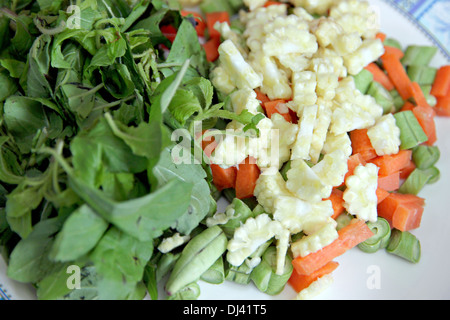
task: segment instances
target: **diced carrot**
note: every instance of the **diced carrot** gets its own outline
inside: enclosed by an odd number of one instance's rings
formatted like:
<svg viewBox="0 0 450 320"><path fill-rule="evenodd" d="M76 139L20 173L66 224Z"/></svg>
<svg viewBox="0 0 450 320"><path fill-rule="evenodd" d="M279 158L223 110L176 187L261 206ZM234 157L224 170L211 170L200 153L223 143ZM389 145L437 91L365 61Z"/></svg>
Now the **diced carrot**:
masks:
<svg viewBox="0 0 450 320"><path fill-rule="evenodd" d="M266 1L266 4L265 2L264 7L268 7L272 5L280 5L283 3L276 1Z"/></svg>
<svg viewBox="0 0 450 320"><path fill-rule="evenodd" d="M254 190L256 186L256 183L260 175L260 171L254 159L248 157L243 163L239 164L237 172L235 188L236 190L236 198L241 199L249 198L253 196Z"/></svg>
<svg viewBox="0 0 450 320"><path fill-rule="evenodd" d="M413 97L417 106L428 107L430 107L420 86L417 82L412 82L411 89L412 93L412 97Z"/></svg>
<svg viewBox="0 0 450 320"><path fill-rule="evenodd" d="M378 187L383 189L387 191L395 191L399 189L400 187L400 171L398 171L386 176L379 176L378 179Z"/></svg>
<svg viewBox="0 0 450 320"><path fill-rule="evenodd" d="M343 191L340 190L336 188L333 188L332 192L329 198L323 200L329 200L331 201L334 213L332 216L333 219L335 219L342 214L345 210L344 206Z"/></svg>
<svg viewBox="0 0 450 320"><path fill-rule="evenodd" d="M407 231L418 228L420 225L424 210L425 200L415 195L409 194L391 193L386 199L379 203L377 208L379 216L385 219L390 223L392 227L402 231Z"/></svg>
<svg viewBox="0 0 450 320"><path fill-rule="evenodd" d="M392 54L398 58L399 60L403 58L404 56L404 52L400 49L395 47L389 46L384 46L385 52L383 55L383 56L387 54Z"/></svg>
<svg viewBox="0 0 450 320"><path fill-rule="evenodd" d="M416 169L416 166L413 160L410 160L409 164L403 169L400 172L400 179L404 179L403 180L407 179L412 172Z"/></svg>
<svg viewBox="0 0 450 320"><path fill-rule="evenodd" d="M367 133L369 129L358 129L350 132L350 138L353 151L353 154L360 154L366 162L378 156L373 146Z"/></svg>
<svg viewBox="0 0 450 320"><path fill-rule="evenodd" d="M274 113L277 113L282 115L288 122L292 122L291 113L290 115L289 110L286 106L287 111L286 113L282 112L279 107L281 107L279 106L286 103L286 101L284 100L272 100L274 101L265 102L264 104L264 108L266 112L267 118L271 118Z"/></svg>
<svg viewBox="0 0 450 320"><path fill-rule="evenodd" d="M299 275L309 275L318 270L337 257L343 254L360 243L363 242L374 235L373 233L367 225L364 220L358 219L353 219L350 224L338 231L338 238L330 244L319 250L303 257L299 256L292 261L294 268Z"/></svg>
<svg viewBox="0 0 450 320"><path fill-rule="evenodd" d="M202 148L204 152L207 157L210 157L215 148L218 144L215 140L214 136L209 136L201 140L202 146ZM205 130L200 133L196 135L196 140L200 139L208 130Z"/></svg>
<svg viewBox="0 0 450 320"><path fill-rule="evenodd" d="M170 25L164 25L160 27L160 29L162 33L169 41L173 43L175 39L177 34L177 30L174 26Z"/></svg>
<svg viewBox="0 0 450 320"><path fill-rule="evenodd" d="M403 106L400 111L412 111L415 107L415 106L412 102L408 101L407 100Z"/></svg>
<svg viewBox="0 0 450 320"><path fill-rule="evenodd" d="M203 44L203 47L206 53L207 61L212 62L216 61L219 57L219 53L218 49L220 45L220 38L218 37L211 37L207 42Z"/></svg>
<svg viewBox="0 0 450 320"><path fill-rule="evenodd" d="M424 131L429 140L424 143L431 146L435 144L437 140L437 135L435 119L434 119L436 114L435 110L429 106L425 107L421 106L414 107L412 110L420 125Z"/></svg>
<svg viewBox="0 0 450 320"><path fill-rule="evenodd" d="M379 167L379 175L386 176L402 170L408 166L412 158L412 150L400 150L399 153L392 155L388 155L380 156L369 161L369 162L374 164Z"/></svg>
<svg viewBox="0 0 450 320"><path fill-rule="evenodd" d="M196 25L195 26L196 32L197 30L197 35L203 37L205 34L205 30L207 26L206 23L205 19L200 13L193 11L185 10L181 10L181 15L185 17L191 15L194 17Z"/></svg>
<svg viewBox="0 0 450 320"><path fill-rule="evenodd" d="M381 40L383 42L385 41L387 37L385 33L381 32L379 32L376 34L376 38Z"/></svg>
<svg viewBox="0 0 450 320"><path fill-rule="evenodd" d="M264 109L264 103L269 102L270 100L267 95L261 92L260 90L256 89L255 90L255 91L257 95L256 99L257 98L261 103L261 105Z"/></svg>
<svg viewBox="0 0 450 320"><path fill-rule="evenodd" d="M219 191L230 188L235 188L237 177L237 171L236 167L232 167L225 169L216 164L212 164L210 165L211 169L213 178L213 182Z"/></svg>
<svg viewBox="0 0 450 320"><path fill-rule="evenodd" d="M404 100L408 100L412 96L411 87L411 81L407 73L398 56L391 53L387 53L389 54L384 54L381 58L383 66L392 82L400 95Z"/></svg>
<svg viewBox="0 0 450 320"><path fill-rule="evenodd" d="M442 66L437 72L430 94L438 98L447 96L450 91L450 65L445 65L447 66Z"/></svg>
<svg viewBox="0 0 450 320"><path fill-rule="evenodd" d="M437 103L435 107L434 108L438 116L446 117L450 117L450 95L443 97L437 97Z"/></svg>
<svg viewBox="0 0 450 320"><path fill-rule="evenodd" d="M362 154L357 153L352 155L348 158L347 164L348 166L348 170L344 178L344 181L342 185L344 185L347 178L352 175L354 174L354 170L360 165L366 165L366 162L361 155Z"/></svg>
<svg viewBox="0 0 450 320"><path fill-rule="evenodd" d="M226 22L230 25L230 17L228 12L226 11L220 11L218 12L214 12L206 13L206 22L209 33L210 38L217 37L221 38L220 37L220 33L214 28L214 25L218 22Z"/></svg>
<svg viewBox="0 0 450 320"><path fill-rule="evenodd" d="M297 293L298 293L307 288L314 282L320 278L326 275L330 274L335 270L336 270L339 265L339 263L331 261L319 269L315 271L309 275L301 275L294 270L293 271L290 278L289 278L288 282Z"/></svg>
<svg viewBox="0 0 450 320"><path fill-rule="evenodd" d="M373 76L375 81L379 83L386 89L391 92L395 88L392 82L385 72L376 64L375 63L371 63L365 67L366 70L372 73Z"/></svg>
<svg viewBox="0 0 450 320"><path fill-rule="evenodd" d="M388 197L390 193L387 191L383 189L378 187L376 191L377 199L378 200L377 203L378 204L380 203Z"/></svg>

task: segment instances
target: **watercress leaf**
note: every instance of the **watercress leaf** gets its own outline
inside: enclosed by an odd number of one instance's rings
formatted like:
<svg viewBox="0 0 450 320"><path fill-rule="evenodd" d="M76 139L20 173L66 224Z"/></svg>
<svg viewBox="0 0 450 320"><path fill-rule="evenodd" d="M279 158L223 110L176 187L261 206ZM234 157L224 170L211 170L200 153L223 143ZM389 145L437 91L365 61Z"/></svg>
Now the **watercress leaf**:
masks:
<svg viewBox="0 0 450 320"><path fill-rule="evenodd" d="M38 300L55 300L62 299L63 297L71 292L71 290L67 284L70 274L67 273L68 268L72 263L68 263L66 264L62 264L57 268L53 272L46 276L36 284L37 289L36 293Z"/></svg>
<svg viewBox="0 0 450 320"><path fill-rule="evenodd" d="M185 82L181 87L183 89L189 91L193 93L200 103L203 109L208 109L211 105L213 100L214 90L213 86L209 80L205 78L201 77L197 77L192 79Z"/></svg>
<svg viewBox="0 0 450 320"><path fill-rule="evenodd" d="M127 67L123 64L113 64L113 65L99 69L102 76L103 83L108 91L114 98L119 99L125 98L133 94L135 90L135 85L133 81L130 73Z"/></svg>
<svg viewBox="0 0 450 320"><path fill-rule="evenodd" d="M187 183L193 185L189 206L181 217L171 226L181 233L188 234L193 230L208 213L210 208L210 191L209 186L205 179L206 174L201 165L194 163L194 159L189 150L184 150L190 157L190 162L186 164L175 164L172 158L171 150L165 149L162 153L159 162L149 172L149 178L152 183L153 187L159 188L165 185L174 178L178 179Z"/></svg>
<svg viewBox="0 0 450 320"><path fill-rule="evenodd" d="M59 231L62 225L62 220L57 218L53 218L51 219L43 220L35 225L33 230L27 238L20 241L14 249L11 254L7 272L8 277L17 281L34 283L38 282L46 276L56 270L60 268L60 263L53 263L48 257L48 253L53 244L53 235Z"/></svg>
<svg viewBox="0 0 450 320"><path fill-rule="evenodd" d="M52 89L47 77L49 77L50 57L51 41L51 37L47 35L40 35L34 42L29 52L28 61L29 66L27 74L27 92L30 97L39 97L44 98L52 96Z"/></svg>
<svg viewBox="0 0 450 320"><path fill-rule="evenodd" d="M83 205L71 213L64 223L63 227L56 237L50 252L49 256L52 260L64 262L76 260L86 254L94 248L107 229L109 225L105 220L98 215L87 205Z"/></svg>
<svg viewBox="0 0 450 320"><path fill-rule="evenodd" d="M191 118L195 114L202 112L202 107L199 101L192 91L182 90L178 90L172 100L169 106L169 110L176 120L183 126L186 124L187 120Z"/></svg>
<svg viewBox="0 0 450 320"><path fill-rule="evenodd" d="M4 71L0 71L0 102L2 102L7 98L12 95L16 93L18 89L18 85L15 80L9 77Z"/></svg>

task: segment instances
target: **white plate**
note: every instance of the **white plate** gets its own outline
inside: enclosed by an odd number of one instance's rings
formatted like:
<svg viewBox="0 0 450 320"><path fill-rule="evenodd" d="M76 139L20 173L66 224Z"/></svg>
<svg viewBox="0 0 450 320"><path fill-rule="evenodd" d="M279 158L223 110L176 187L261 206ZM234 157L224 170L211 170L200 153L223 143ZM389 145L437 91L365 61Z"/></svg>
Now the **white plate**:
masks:
<svg viewBox="0 0 450 320"><path fill-rule="evenodd" d="M382 251L372 254L366 254L355 248L335 260L341 265L333 274L334 284L316 298L325 300L332 299L412 299L450 299L450 257L447 253L450 245L450 216L445 205L448 195L450 179L450 164L447 160L450 156L450 118L437 118L438 144L442 155L438 165L442 175L438 183L426 187L420 194L427 202L421 227L413 232L421 241L422 257L419 264L413 264ZM405 46L410 44L431 45L437 44L425 29L417 24L408 16L393 8L390 3L379 0L369 1L379 10L381 17L381 30L389 36L399 40ZM222 300L244 300L293 299L297 294L288 286L280 295L272 297L260 292L252 285L240 285L229 282L219 285L212 285L201 282L201 299ZM0 299L35 299L35 294L32 286L18 283L7 278L5 263L0 257ZM448 58L443 51L438 53L432 63L435 67L449 63ZM444 39L436 39L442 43Z"/></svg>

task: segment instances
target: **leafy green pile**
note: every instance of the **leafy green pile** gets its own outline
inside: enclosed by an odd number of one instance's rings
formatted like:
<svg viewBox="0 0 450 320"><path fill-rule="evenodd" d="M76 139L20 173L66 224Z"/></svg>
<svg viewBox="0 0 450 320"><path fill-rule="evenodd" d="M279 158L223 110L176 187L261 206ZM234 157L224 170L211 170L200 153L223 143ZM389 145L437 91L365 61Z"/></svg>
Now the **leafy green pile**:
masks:
<svg viewBox="0 0 450 320"><path fill-rule="evenodd" d="M163 238L177 233L193 234L205 229L203 220L216 210L217 192L213 185L209 167L204 163L175 165L171 158L171 150L177 142L170 139L174 129L186 129L193 136L193 123L201 119L206 130L224 119L236 119L236 114L226 111L207 77L211 67L199 42L191 19L181 17L176 1L146 0L128 2L124 0L80 1L75 8L63 0L0 0L0 250L8 265L8 276L18 281L35 284L39 299L142 299L150 288L155 288L155 264L162 256L155 248ZM66 285L68 266L79 266L82 271L82 289L72 290ZM178 34L173 44L165 38L159 27L169 23L178 29ZM237 120L249 125L255 122L250 114L243 113ZM186 150L193 157L193 148Z"/></svg>

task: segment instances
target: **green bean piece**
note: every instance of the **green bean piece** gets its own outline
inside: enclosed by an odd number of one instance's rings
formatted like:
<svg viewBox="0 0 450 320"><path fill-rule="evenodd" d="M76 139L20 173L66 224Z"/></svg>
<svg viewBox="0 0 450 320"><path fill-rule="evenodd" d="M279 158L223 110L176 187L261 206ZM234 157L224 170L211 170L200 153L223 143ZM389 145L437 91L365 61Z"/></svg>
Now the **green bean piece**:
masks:
<svg viewBox="0 0 450 320"><path fill-rule="evenodd" d="M374 253L381 249L385 249L388 245L391 234L391 228L389 222L383 218L379 217L376 222L368 222L367 225L374 234L374 236L359 244L358 248L367 253Z"/></svg>
<svg viewBox="0 0 450 320"><path fill-rule="evenodd" d="M441 173L440 175L440 170L434 166L425 170L425 171L430 177L427 184L431 185L439 181L440 179Z"/></svg>
<svg viewBox="0 0 450 320"><path fill-rule="evenodd" d="M241 266L237 267L231 265L230 264L228 269L226 270L226 274L225 278L227 281L231 281L240 284L247 284L251 282L250 275L252 270L253 269L244 262Z"/></svg>
<svg viewBox="0 0 450 320"><path fill-rule="evenodd" d="M401 43L398 40L390 38L388 38L384 41L384 45L387 46L393 47L398 49L403 50Z"/></svg>
<svg viewBox="0 0 450 320"><path fill-rule="evenodd" d="M280 171L281 174L284 180L287 181L287 173L291 168L291 162L290 160L286 162L282 167Z"/></svg>
<svg viewBox="0 0 450 320"><path fill-rule="evenodd" d="M228 241L226 236L222 229L217 226L212 226L190 240L181 253L180 257L176 263L168 280L165 289L168 295L171 296L189 284L198 280L205 271L209 269L226 250Z"/></svg>
<svg viewBox="0 0 450 320"><path fill-rule="evenodd" d="M413 65L412 65L408 67L407 73L412 82L416 82L421 86L428 85L432 85L434 82L437 73L437 69L429 66Z"/></svg>
<svg viewBox="0 0 450 320"><path fill-rule="evenodd" d="M336 218L337 225L336 229L339 231L341 229L345 227L352 221L353 217L352 215L346 212L344 212Z"/></svg>
<svg viewBox="0 0 450 320"><path fill-rule="evenodd" d="M396 89L390 91L391 97L392 95L395 110L393 111L398 112L402 109L403 105L404 107L405 102Z"/></svg>
<svg viewBox="0 0 450 320"><path fill-rule="evenodd" d="M432 178L432 173L424 170L418 169L416 168L408 177L398 190L399 193L408 194L412 194L416 195L420 193L420 192L424 187L424 186L428 184L430 179Z"/></svg>
<svg viewBox="0 0 450 320"><path fill-rule="evenodd" d="M225 273L223 259L221 256L210 268L201 275L200 279L206 282L213 284L220 284L224 282L225 278Z"/></svg>
<svg viewBox="0 0 450 320"><path fill-rule="evenodd" d="M370 87L373 82L374 78L372 73L369 71L365 69L364 68L361 72L356 75L353 76L356 87L361 93L366 94L367 94Z"/></svg>
<svg viewBox="0 0 450 320"><path fill-rule="evenodd" d="M412 159L417 168L424 170L432 167L439 161L441 154L439 148L436 146L432 146L420 145L413 149Z"/></svg>
<svg viewBox="0 0 450 320"><path fill-rule="evenodd" d="M168 297L168 300L197 300L200 295L200 289L199 284L195 282L190 284L178 291L177 293L173 295Z"/></svg>
<svg viewBox="0 0 450 320"><path fill-rule="evenodd" d="M280 275L276 274L277 256L277 250L275 246L270 246L263 255L262 259L260 264L254 268L250 276L251 279L259 290L267 294L272 295L277 295L283 290L293 271L293 266L291 260L287 255L285 258L285 268L284 273Z"/></svg>
<svg viewBox="0 0 450 320"><path fill-rule="evenodd" d="M180 257L182 253L177 253L175 254L170 252L161 256L161 257L157 264L156 271L156 281L158 282L168 274L173 268Z"/></svg>
<svg viewBox="0 0 450 320"><path fill-rule="evenodd" d="M266 211L262 205L258 204L253 210L252 213L253 211L253 216L255 217L261 214L266 213Z"/></svg>
<svg viewBox="0 0 450 320"><path fill-rule="evenodd" d="M403 65L408 66L414 65L425 66L429 65L429 64L437 52L437 47L433 46L425 46L411 45L406 48L404 56L401 61Z"/></svg>
<svg viewBox="0 0 450 320"><path fill-rule="evenodd" d="M229 206L227 206L226 211L232 210L234 212L232 217L228 220L229 221L221 226L225 233L228 237L232 237L236 228L237 228L249 218L254 216L253 212L245 202L237 198L234 198Z"/></svg>
<svg viewBox="0 0 450 320"><path fill-rule="evenodd" d="M393 112L395 110L394 99L388 90L387 90L379 83L374 81L370 85L368 89L367 94L375 98L376 102L383 108L383 113L386 114Z"/></svg>
<svg viewBox="0 0 450 320"><path fill-rule="evenodd" d="M389 253L393 254L409 261L413 263L417 263L420 261L421 253L421 248L420 241L411 233L407 231L402 232L402 231L393 228L391 235L389 243L386 249Z"/></svg>
<svg viewBox="0 0 450 320"><path fill-rule="evenodd" d="M411 149L427 141L428 141L428 137L423 130L413 112L409 110L394 114L395 120L396 118L396 123L400 130L400 137L401 143L400 147L402 150Z"/></svg>

